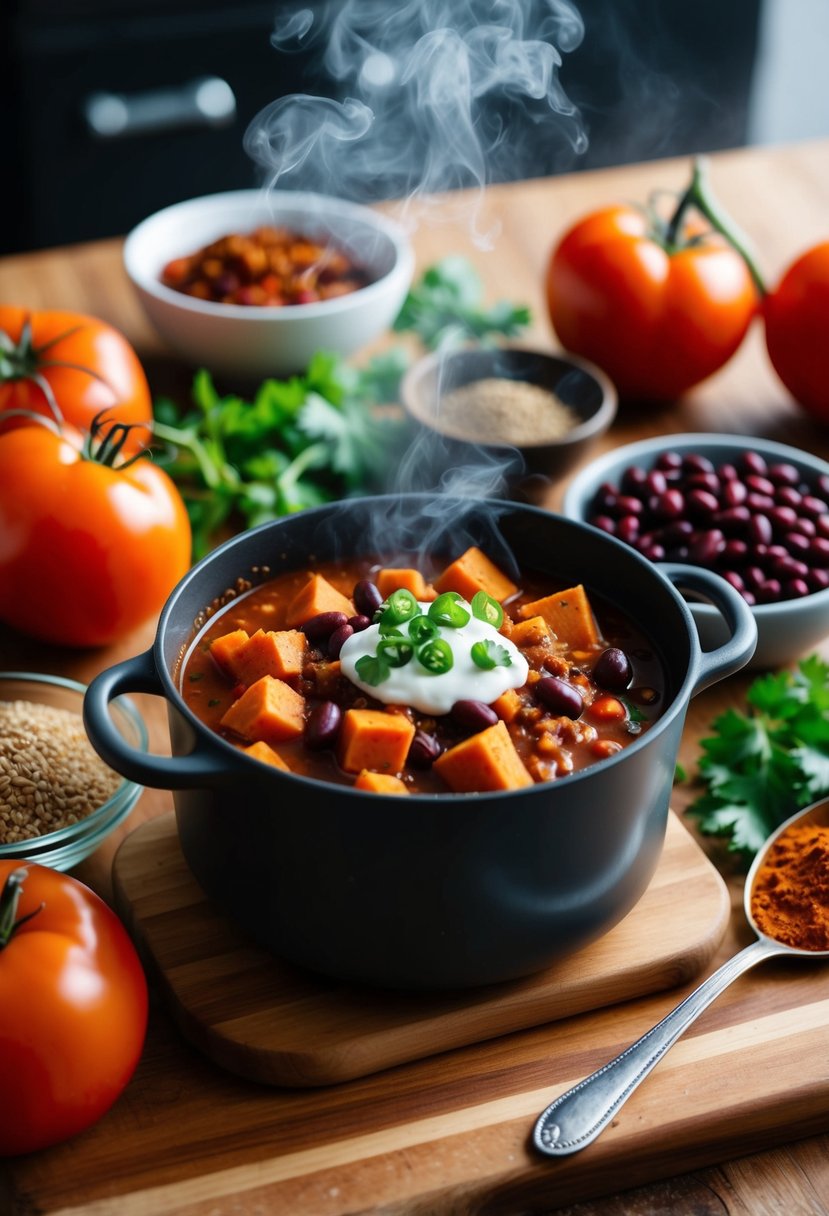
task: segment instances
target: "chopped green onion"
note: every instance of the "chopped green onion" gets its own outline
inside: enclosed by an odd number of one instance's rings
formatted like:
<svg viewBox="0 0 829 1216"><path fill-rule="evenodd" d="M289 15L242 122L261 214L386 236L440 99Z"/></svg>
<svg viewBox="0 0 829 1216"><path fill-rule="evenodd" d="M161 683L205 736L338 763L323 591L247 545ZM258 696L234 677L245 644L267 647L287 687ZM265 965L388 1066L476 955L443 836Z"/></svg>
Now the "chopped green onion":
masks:
<svg viewBox="0 0 829 1216"><path fill-rule="evenodd" d="M413 642L417 645L430 639L437 636L438 632L438 625L427 616L421 614L409 621L408 626L408 633Z"/></svg>
<svg viewBox="0 0 829 1216"><path fill-rule="evenodd" d="M440 595L431 604L428 611L428 617L437 624L454 628L459 628L467 624L470 619L470 614L464 606L463 598L456 592L449 591Z"/></svg>
<svg viewBox="0 0 829 1216"><path fill-rule="evenodd" d="M381 610L380 623L386 625L395 625L404 623L419 614L420 610L419 605L413 594L405 588L399 588L390 595Z"/></svg>
<svg viewBox="0 0 829 1216"><path fill-rule="evenodd" d="M454 659L451 647L446 640L438 637L425 642L417 651L417 658L421 665L431 674L438 675L449 671L454 666Z"/></svg>
<svg viewBox="0 0 829 1216"><path fill-rule="evenodd" d="M475 618L485 622L496 629L500 628L504 618L504 613L501 604L482 589L474 595L471 602L472 613Z"/></svg>
<svg viewBox="0 0 829 1216"><path fill-rule="evenodd" d="M396 668L406 665L414 655L414 647L410 642L401 636L387 636L381 638L377 645L377 655L379 659L385 660L389 667Z"/></svg>
<svg viewBox="0 0 829 1216"><path fill-rule="evenodd" d="M355 669L361 680L370 685L376 686L383 682L390 675L390 666L386 659L377 655L365 655L356 662Z"/></svg>
<svg viewBox="0 0 829 1216"><path fill-rule="evenodd" d="M498 666L511 666L512 662L511 656L505 648L490 640L475 642L471 648L471 656L474 663L483 670L490 670Z"/></svg>

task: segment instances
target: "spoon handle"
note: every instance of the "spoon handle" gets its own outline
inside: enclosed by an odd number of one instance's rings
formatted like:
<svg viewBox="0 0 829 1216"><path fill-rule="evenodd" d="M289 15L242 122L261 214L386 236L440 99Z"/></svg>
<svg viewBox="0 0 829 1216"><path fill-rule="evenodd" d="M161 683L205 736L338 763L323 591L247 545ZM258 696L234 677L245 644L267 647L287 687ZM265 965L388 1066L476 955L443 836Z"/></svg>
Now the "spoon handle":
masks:
<svg viewBox="0 0 829 1216"><path fill-rule="evenodd" d="M536 1123L533 1136L534 1145L543 1154L555 1157L577 1152L597 1138L639 1084L651 1071L673 1044L720 993L745 971L769 957L785 952L785 948L764 937L752 943L727 961L656 1025L614 1059L567 1091L543 1111Z"/></svg>

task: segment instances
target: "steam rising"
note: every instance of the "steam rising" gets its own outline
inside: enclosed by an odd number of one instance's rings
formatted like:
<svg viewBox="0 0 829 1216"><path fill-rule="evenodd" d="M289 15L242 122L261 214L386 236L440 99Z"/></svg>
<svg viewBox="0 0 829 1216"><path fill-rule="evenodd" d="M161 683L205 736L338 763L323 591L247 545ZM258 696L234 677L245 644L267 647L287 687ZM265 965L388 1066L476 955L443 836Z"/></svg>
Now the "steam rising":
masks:
<svg viewBox="0 0 829 1216"><path fill-rule="evenodd" d="M264 168L271 188L304 189L367 202L386 197L405 199L404 216L411 225L424 219L457 221L460 206L477 245L490 248L498 233L479 228L480 207L494 157L503 168L507 151L531 137L543 141L551 119L565 132L575 153L584 150L587 141L578 115L559 83L561 53L577 48L585 31L578 12L568 0L411 0L390 4L382 0L345 0L318 10L302 9L283 14L271 39L280 52L319 47L324 69L340 86L344 101L302 94L279 98L256 117L245 136L246 151ZM435 199L446 191L472 188L474 200Z"/></svg>

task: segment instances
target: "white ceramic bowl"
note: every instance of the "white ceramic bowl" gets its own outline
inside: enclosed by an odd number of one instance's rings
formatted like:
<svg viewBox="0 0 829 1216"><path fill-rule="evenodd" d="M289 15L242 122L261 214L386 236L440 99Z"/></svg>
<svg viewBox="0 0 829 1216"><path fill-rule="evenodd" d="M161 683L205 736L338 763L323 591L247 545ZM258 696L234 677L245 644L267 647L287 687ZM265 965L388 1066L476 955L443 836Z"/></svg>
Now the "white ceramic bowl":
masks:
<svg viewBox="0 0 829 1216"><path fill-rule="evenodd" d="M285 191L241 190L188 200L166 208L140 223L126 238L123 262L150 320L167 343L189 362L213 371L254 377L285 376L304 370L314 352L324 350L347 356L366 344L394 322L410 284L415 264L411 247L403 230L393 221L368 207L316 194ZM171 259L191 254L217 238L236 232L246 233L263 224L275 224L312 237L328 237L368 271L374 281L349 295L312 303L279 307L232 305L199 300L164 286L159 279L163 268Z"/></svg>
<svg viewBox="0 0 829 1216"><path fill-rule="evenodd" d="M802 473L804 482L814 486L818 477L829 476L829 463L805 451L768 440L746 436L711 433L688 433L653 437L611 450L586 465L569 483L563 499L563 514L572 519L589 522L596 492L606 481L616 486L625 470L634 464L649 471L663 452L674 451L681 455L694 452L708 457L715 466L731 462L743 452L750 450L764 457L768 463L791 463ZM794 599L752 606L758 629L758 646L749 666L756 670L784 666L807 654L829 636L829 588ZM691 608L705 650L720 644L728 634L722 616L710 604L692 603Z"/></svg>

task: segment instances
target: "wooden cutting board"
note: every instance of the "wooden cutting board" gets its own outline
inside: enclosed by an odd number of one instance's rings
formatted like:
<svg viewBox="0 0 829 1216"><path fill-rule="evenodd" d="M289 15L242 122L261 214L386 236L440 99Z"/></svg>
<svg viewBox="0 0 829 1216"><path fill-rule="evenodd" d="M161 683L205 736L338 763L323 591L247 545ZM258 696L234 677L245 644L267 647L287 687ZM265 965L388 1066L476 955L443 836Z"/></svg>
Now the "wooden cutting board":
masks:
<svg viewBox="0 0 829 1216"><path fill-rule="evenodd" d="M667 988L696 975L711 958L722 937L730 912L725 884L675 816L670 816L664 851L656 873L643 899L609 935L548 970L520 981L458 993L410 994L364 988L310 974L280 960L253 944L210 906L190 873L179 846L174 817L170 814L141 826L126 839L116 857L113 876L117 908L160 979L174 1017L188 1039L222 1067L261 1082L300 1087L341 1082L409 1061Z"/></svg>

